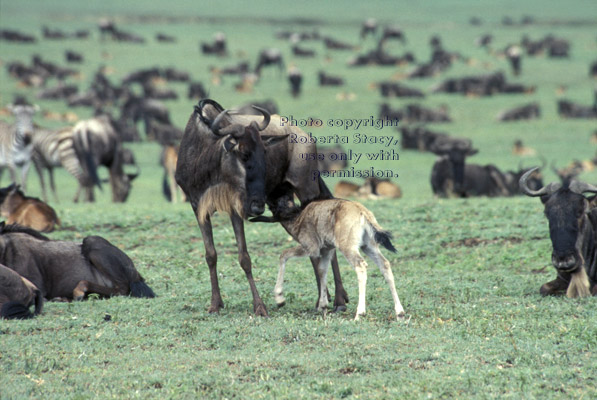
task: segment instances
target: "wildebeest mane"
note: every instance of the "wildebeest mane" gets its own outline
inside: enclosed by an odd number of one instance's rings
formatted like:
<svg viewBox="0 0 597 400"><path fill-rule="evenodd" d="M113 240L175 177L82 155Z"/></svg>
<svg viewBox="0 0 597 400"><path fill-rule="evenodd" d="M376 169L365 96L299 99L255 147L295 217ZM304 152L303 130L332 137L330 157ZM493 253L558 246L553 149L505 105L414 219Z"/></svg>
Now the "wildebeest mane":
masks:
<svg viewBox="0 0 597 400"><path fill-rule="evenodd" d="M17 224L12 224L6 225L5 222L0 222L0 235L11 233L24 233L29 235L37 239L45 241L49 241L50 239L36 230Z"/></svg>

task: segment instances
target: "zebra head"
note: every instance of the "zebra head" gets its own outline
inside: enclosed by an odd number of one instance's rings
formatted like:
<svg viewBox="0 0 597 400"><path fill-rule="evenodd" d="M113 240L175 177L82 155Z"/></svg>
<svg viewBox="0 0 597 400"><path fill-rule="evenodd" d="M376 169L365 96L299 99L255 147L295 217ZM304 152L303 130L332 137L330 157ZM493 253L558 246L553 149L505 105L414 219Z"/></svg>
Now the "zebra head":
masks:
<svg viewBox="0 0 597 400"><path fill-rule="evenodd" d="M15 117L16 123L15 127L16 127L17 140L23 140L22 144L26 145L30 143L34 132L33 120L33 116L39 109L38 105L20 104L14 105L12 104L7 107Z"/></svg>

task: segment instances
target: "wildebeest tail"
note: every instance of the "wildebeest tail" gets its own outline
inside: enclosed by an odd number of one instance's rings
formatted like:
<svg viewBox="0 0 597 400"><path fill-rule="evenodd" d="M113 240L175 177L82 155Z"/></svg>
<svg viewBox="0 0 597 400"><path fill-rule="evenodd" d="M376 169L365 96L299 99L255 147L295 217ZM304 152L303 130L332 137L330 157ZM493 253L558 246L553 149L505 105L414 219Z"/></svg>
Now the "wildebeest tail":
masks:
<svg viewBox="0 0 597 400"><path fill-rule="evenodd" d="M11 301L2 305L0 312L0 317L7 319L30 319L35 315L30 312L28 307L21 303L16 301Z"/></svg>
<svg viewBox="0 0 597 400"><path fill-rule="evenodd" d="M323 180L319 175L318 177L318 183L320 191L320 199L330 199L334 198L333 194L332 193Z"/></svg>
<svg viewBox="0 0 597 400"><path fill-rule="evenodd" d="M139 281L130 283L130 295L134 297L143 298L154 298L155 294L151 288L143 281Z"/></svg>
<svg viewBox="0 0 597 400"><path fill-rule="evenodd" d="M374 238L377 243L382 245L384 247L390 251L395 253L397 251L396 249L391 242L392 235L390 232L386 231L381 231L374 228Z"/></svg>
<svg viewBox="0 0 597 400"><path fill-rule="evenodd" d="M73 146L78 159L81 166L85 172L86 178L88 180L87 184L91 183L92 184L98 186L98 188L102 189L101 182L98 175L97 169L89 143L90 143L89 136L89 131L86 130L80 134L73 134Z"/></svg>

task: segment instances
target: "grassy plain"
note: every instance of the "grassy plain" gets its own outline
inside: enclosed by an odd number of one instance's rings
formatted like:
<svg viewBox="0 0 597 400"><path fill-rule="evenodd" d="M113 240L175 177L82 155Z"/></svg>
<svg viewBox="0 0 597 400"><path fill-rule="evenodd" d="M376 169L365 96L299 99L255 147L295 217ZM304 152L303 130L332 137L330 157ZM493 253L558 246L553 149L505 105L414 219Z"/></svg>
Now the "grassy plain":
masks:
<svg viewBox="0 0 597 400"><path fill-rule="evenodd" d="M71 203L77 185L64 171L58 171L61 203L52 203L63 221L63 228L50 235L53 239L79 240L90 234L103 235L128 253L159 297L153 300L118 298L71 303L47 303L43 315L31 321L0 321L0 398L7 398L579 398L597 397L597 305L594 299L541 298L537 288L553 276L547 227L539 200L526 198L439 200L432 197L429 176L434 155L400 150L400 161L363 163L354 167L397 168L405 197L397 201L363 201L393 234L399 253L390 256L400 298L410 319L405 325L392 320L391 296L379 271L370 267L367 318L353 322L357 296L356 277L342 258L341 267L351 302L347 313L323 318L313 310L317 294L311 268L304 259L289 262L285 307L277 310L272 295L279 253L292 244L279 226L247 224L246 229L257 285L272 317L254 318L247 282L238 264L233 233L226 216L216 216L214 232L219 254L220 283L226 307L219 315L208 315L209 279L201 237L189 205L170 205L162 198L158 144L152 143L131 144L142 171L126 204L111 204L107 187L94 205ZM86 60L76 81L84 90L100 65L110 66L114 83L133 69L155 65L186 70L209 87L210 96L227 106L274 97L282 114L303 118L366 118L376 116L382 99L369 83L401 77L411 66L350 68L345 65L354 52L327 52L320 42L304 43L319 53L314 60L292 59L288 44L273 37L280 29L313 30L360 45L360 53L373 47L373 41L359 42L358 31L362 19L373 15L382 23L399 23L406 32L408 44L390 43L388 52L412 51L420 62L429 59L429 37L440 33L446 49L460 52L475 61L456 64L442 76L405 83L427 91L444 78L503 69L510 81L538 86L535 94L478 98L430 94L421 102L431 106L448 105L454 122L432 128L472 139L479 152L470 162L493 163L504 169L515 169L520 159L509 152L516 137L562 167L574 158L590 159L596 150L589 140L595 121L563 120L556 114L557 87L565 85L567 98L590 105L595 81L588 77L588 64L595 60L597 5L592 1L515 1L369 2L344 2L342 7L322 2L276 2L217 2L153 2L0 1L0 27L16 29L39 36L43 25L66 30L92 29L90 40L55 42L42 39L30 46L0 41L0 63L18 60L28 63L35 52L62 65L66 47L84 53ZM306 77L301 98L291 99L286 79L270 69L251 94L234 92L235 78L226 78L219 87L210 83L209 65L230 65L244 59L254 64L258 49L279 46L289 63L296 62ZM474 39L482 33L494 33L494 48L500 50L526 33L535 40L550 32L573 41L570 59L523 58L523 75L513 78L505 60L474 46ZM146 45L101 42L95 27L100 16L114 17L118 25L147 38ZM494 120L499 110L537 100L543 109L540 120L501 124ZM217 30L227 34L232 55L225 59L203 57L198 54L198 41L209 41ZM183 84L172 84L182 97L168 103L174 123L183 128L193 107ZM0 73L0 102L3 107L19 92L34 101L35 89L19 87L3 67ZM315 77L319 68L344 77L348 84L341 89L319 88ZM506 27L499 22L507 14L518 20L528 13L536 18L534 25ZM152 39L157 31L176 36L177 44L161 44ZM67 111L63 102L38 101L43 110ZM352 142L354 132L322 128L313 135L346 134ZM381 146L348 144L353 151L376 152ZM29 174L30 195L40 196L37 176ZM355 101L336 101L340 90L356 94ZM36 118L38 124L56 128L62 123ZM468 25L470 16L482 17L483 26ZM589 171L580 177L595 183L597 174ZM390 99L393 108L414 101ZM75 109L81 118L89 117L89 110ZM526 166L540 161L533 157L522 159ZM299 27L298 18L309 19L311 25ZM545 182L557 179L547 169Z"/></svg>

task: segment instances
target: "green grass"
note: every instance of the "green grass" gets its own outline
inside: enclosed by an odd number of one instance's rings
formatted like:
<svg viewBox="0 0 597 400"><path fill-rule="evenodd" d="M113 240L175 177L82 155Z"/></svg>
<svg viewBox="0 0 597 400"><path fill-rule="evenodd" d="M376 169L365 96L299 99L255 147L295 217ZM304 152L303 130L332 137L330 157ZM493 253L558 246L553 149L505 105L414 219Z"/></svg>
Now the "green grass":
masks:
<svg viewBox="0 0 597 400"><path fill-rule="evenodd" d="M158 145L154 143L126 144L133 149L142 171L126 204L112 204L107 186L93 205L71 203L77 185L65 171L57 171L60 203L51 202L62 220L62 229L50 234L52 239L77 240L94 233L104 236L127 253L159 297L152 300L118 298L71 303L46 303L43 315L29 321L0 321L0 398L399 398L596 398L597 307L594 299L542 298L538 287L556 275L550 264L551 245L540 201L528 198L437 200L431 194L429 177L434 155L400 150L400 161L363 163L354 168L398 169L404 198L397 201L364 201L385 228L394 233L398 254L386 254L392 264L398 293L409 318L407 324L393 321L392 298L379 270L369 268L366 318L354 323L357 295L356 275L341 257L341 272L351 301L345 314L322 316L314 311L316 289L312 269L306 260L291 260L287 268L285 291L287 306L277 309L272 295L280 251L294 245L280 226L246 223L247 238L257 285L271 318L254 318L248 284L238 263L233 231L225 214L213 218L220 284L226 307L217 315L206 314L210 299L209 278L201 236L189 204L171 205L162 198ZM361 45L360 53L373 47L373 42L358 43L359 22L369 16L404 26L408 44L389 43L391 53L413 52L420 62L429 59L428 38L439 32L447 49L460 52L476 61L468 64L457 63L442 76L405 83L427 91L443 78L503 69L509 80L537 86L535 94L476 98L430 94L421 102L430 106L449 105L453 123L436 125L431 128L471 139L480 151L470 162L495 164L502 169L515 169L520 159L509 152L517 137L559 166L595 155L595 146L588 141L595 121L563 120L556 114L557 88L565 84L567 98L590 105L595 81L588 77L588 64L595 60L595 18L597 7L593 1L555 2L425 1L416 3L352 2L342 8L315 1L303 2L299 13L291 2L218 3L218 8L207 2L57 2L0 0L0 26L40 35L42 24L67 30L92 29L90 40L57 42L42 39L32 46L0 42L0 62L29 61L35 52L62 65L66 47L85 54L81 77L70 80L84 89L100 64L113 68L113 83L135 68L154 66L183 68L209 87L210 95L228 108L253 100L274 98L283 114L303 118L366 118L377 114L382 98L368 84L406 74L410 67L348 68L346 62L353 52L329 52L318 42L304 44L319 52L315 60L292 59L288 44L273 37L278 29L313 30ZM305 74L304 95L297 100L290 97L287 81L271 69L251 93L239 94L232 89L237 78L226 78L220 86L210 84L209 65L231 65L245 59L254 64L256 51L269 46L282 48L288 64L295 62ZM493 32L497 50L527 34L535 40L550 32L573 41L571 59L524 58L522 77L512 77L506 61L473 47L476 36ZM99 16L114 16L121 27L146 37L147 45L100 42L95 27ZM541 103L542 117L538 120L505 124L494 121L499 110L533 101ZM228 34L231 57L224 59L199 56L198 41L209 41L217 30ZM17 92L35 100L35 89L19 87L2 66L0 73L0 105L8 104ZM185 98L186 85L173 83L182 98L167 103L175 124L183 128L192 110L193 103ZM348 85L341 89L319 88L315 78L319 68L344 77ZM502 27L501 18L507 14L517 19L526 13L535 16L537 23L527 27ZM173 34L179 41L173 45L155 43L155 32ZM67 111L63 102L39 101L43 110ZM352 140L353 132L320 127L313 135L346 134ZM34 172L29 175L30 195L42 195ZM356 101L336 101L339 91L356 93ZM379 145L347 145L355 151L379 151ZM314 25L300 28L295 21L300 17L316 19ZM37 116L36 122L49 128L62 125ZM471 15L484 19L480 28L467 24ZM597 172L587 172L581 178L595 183ZM414 101L391 98L394 108ZM540 162L531 156L522 160L527 166ZM89 117L89 110L75 109L81 118ZM545 182L557 179L548 169ZM0 187L8 184L5 172ZM326 181L332 187L338 179Z"/></svg>

